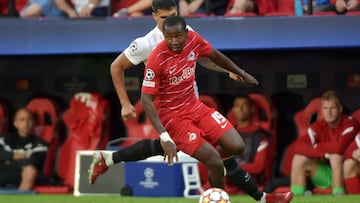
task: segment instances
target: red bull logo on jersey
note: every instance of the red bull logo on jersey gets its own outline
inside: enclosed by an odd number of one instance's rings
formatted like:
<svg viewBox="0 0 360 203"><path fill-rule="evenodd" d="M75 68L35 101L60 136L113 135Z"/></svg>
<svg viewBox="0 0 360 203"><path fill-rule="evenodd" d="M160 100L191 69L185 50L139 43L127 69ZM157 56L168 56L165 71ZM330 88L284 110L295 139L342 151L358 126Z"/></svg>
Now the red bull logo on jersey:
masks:
<svg viewBox="0 0 360 203"><path fill-rule="evenodd" d="M188 61L194 61L195 59L195 54L192 50L188 56Z"/></svg>
<svg viewBox="0 0 360 203"><path fill-rule="evenodd" d="M187 79L193 76L195 72L195 67L189 67L187 68L182 71L182 75L180 76L176 76L169 78L169 84L172 85L177 85L181 83L182 81Z"/></svg>

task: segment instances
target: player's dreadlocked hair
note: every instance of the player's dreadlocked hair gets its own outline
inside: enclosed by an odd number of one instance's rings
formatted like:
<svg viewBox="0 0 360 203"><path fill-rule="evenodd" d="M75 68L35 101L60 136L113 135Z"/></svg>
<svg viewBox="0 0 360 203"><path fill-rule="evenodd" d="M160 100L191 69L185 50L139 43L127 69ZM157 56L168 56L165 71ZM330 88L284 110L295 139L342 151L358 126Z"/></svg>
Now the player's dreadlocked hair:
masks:
<svg viewBox="0 0 360 203"><path fill-rule="evenodd" d="M177 8L177 4L176 4L175 0L153 0L152 4L152 8L153 12L157 13L158 9L170 10L170 9L175 7L176 8Z"/></svg>

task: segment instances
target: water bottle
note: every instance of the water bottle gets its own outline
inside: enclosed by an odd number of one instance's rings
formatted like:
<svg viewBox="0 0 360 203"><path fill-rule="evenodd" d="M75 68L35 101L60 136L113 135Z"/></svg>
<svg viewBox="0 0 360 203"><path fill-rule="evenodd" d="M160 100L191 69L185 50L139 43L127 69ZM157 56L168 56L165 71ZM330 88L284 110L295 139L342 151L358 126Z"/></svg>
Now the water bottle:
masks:
<svg viewBox="0 0 360 203"><path fill-rule="evenodd" d="M294 4L295 14L297 16L303 16L303 13L302 0L294 0Z"/></svg>

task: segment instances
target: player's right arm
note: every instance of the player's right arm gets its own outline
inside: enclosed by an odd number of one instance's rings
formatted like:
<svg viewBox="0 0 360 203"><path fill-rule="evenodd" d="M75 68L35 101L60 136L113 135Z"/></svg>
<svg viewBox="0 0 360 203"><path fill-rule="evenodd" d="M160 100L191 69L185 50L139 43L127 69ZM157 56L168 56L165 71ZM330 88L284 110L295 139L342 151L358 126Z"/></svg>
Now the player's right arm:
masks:
<svg viewBox="0 0 360 203"><path fill-rule="evenodd" d="M123 51L112 63L110 69L110 71L113 83L114 86L119 99L121 104L121 114L123 119L126 120L131 119L136 117L136 113L135 109L130 100L127 93L125 85L125 78L124 73L126 69L128 69L133 66L133 65L125 55Z"/></svg>
<svg viewBox="0 0 360 203"><path fill-rule="evenodd" d="M110 71L114 86L121 104L121 113L123 120L131 119L136 117L136 111L129 98L126 89L124 71L136 65L137 65L146 60L150 52L150 46L146 39L143 36L142 38L138 38L133 41L111 64Z"/></svg>

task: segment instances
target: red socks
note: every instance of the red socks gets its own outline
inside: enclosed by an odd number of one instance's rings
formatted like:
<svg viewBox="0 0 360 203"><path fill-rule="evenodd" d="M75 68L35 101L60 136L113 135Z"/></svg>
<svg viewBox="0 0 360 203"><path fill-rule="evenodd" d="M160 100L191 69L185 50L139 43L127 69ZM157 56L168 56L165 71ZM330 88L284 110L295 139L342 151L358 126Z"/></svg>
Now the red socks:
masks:
<svg viewBox="0 0 360 203"><path fill-rule="evenodd" d="M356 176L354 177L345 179L345 185L347 192L347 194L360 194L360 176Z"/></svg>

